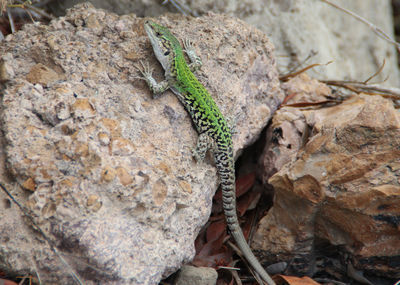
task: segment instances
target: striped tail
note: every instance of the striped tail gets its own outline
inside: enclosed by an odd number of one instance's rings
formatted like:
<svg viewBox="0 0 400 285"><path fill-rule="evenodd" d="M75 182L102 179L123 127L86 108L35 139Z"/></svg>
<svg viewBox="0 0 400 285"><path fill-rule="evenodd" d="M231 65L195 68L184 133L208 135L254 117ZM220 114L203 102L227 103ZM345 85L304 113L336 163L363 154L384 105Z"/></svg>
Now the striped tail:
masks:
<svg viewBox="0 0 400 285"><path fill-rule="evenodd" d="M268 285L274 285L275 283L261 265L254 255L246 241L242 231L240 227L236 210L236 200L235 177L234 161L232 148L229 147L223 151L219 151L215 154L216 162L220 177L222 190L222 195L223 207L228 227L238 246L246 259L254 269Z"/></svg>

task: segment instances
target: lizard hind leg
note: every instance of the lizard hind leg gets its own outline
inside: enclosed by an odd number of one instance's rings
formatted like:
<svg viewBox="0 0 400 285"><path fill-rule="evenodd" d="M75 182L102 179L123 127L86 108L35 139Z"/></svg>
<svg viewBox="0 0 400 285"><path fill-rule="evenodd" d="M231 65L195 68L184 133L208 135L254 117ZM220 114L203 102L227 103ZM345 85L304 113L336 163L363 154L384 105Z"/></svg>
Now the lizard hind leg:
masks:
<svg viewBox="0 0 400 285"><path fill-rule="evenodd" d="M237 118L232 116L228 117L226 117L226 121L232 135L237 134L238 132L237 127L236 129Z"/></svg>
<svg viewBox="0 0 400 285"><path fill-rule="evenodd" d="M200 135L199 133L197 144L195 148L193 150L193 155L196 161L199 162L203 161L205 157L207 151L214 148L214 142L212 138L206 133L201 133Z"/></svg>

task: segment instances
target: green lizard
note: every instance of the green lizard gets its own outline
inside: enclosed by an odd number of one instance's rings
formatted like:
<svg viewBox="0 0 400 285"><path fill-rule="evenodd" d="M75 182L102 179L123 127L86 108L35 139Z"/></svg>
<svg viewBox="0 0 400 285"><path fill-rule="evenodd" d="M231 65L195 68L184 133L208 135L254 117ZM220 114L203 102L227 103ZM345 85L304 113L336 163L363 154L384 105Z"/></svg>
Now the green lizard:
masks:
<svg viewBox="0 0 400 285"><path fill-rule="evenodd" d="M199 133L198 142L193 154L197 161L203 160L208 149L213 149L216 164L219 174L222 187L224 212L229 229L236 242L246 259L265 282L270 285L275 284L268 274L260 264L252 252L245 239L239 224L236 209L235 171L231 130L216 104L204 86L200 83L192 72L198 69L202 64L201 60L196 54L190 41L184 41L185 51L192 63L188 65L185 60L184 51L179 42L168 29L149 20L143 24L152 45L155 55L165 71L165 80L159 83L152 77L152 71L149 66L142 63L142 68L138 68L154 95L160 94L168 89L172 90L189 113Z"/></svg>

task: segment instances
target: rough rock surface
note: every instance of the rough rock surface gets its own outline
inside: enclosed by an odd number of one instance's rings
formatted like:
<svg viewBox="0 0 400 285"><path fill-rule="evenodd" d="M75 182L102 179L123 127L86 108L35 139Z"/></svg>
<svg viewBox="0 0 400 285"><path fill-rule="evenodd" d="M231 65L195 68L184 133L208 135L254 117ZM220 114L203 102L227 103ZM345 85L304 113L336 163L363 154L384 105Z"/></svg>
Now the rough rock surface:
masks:
<svg viewBox="0 0 400 285"><path fill-rule="evenodd" d="M194 285L215 285L217 282L218 274L214 268L208 267L200 267L188 266L186 265L181 268L176 280L174 284L177 285L185 285L189 284Z"/></svg>
<svg viewBox="0 0 400 285"><path fill-rule="evenodd" d="M259 174L264 185L268 183L268 179L296 156L300 148L305 144L309 134L309 128L301 108L282 106L275 114L270 125L267 130L266 137L267 144L260 160L260 170ZM308 102L313 103L326 101L331 95L331 91L329 87L315 79L310 78L307 74L303 73L285 82L281 86L286 95L285 104L291 104Z"/></svg>
<svg viewBox="0 0 400 285"><path fill-rule="evenodd" d="M95 9L88 3L68 11L67 16L54 20L47 26L39 24L28 25L21 31L7 37L0 47L2 80L6 82L1 108L1 128L5 135L4 145L7 170L17 183L8 185L14 196L27 207L37 222L87 285L100 281L118 284L156 284L194 256L194 238L209 216L213 195L218 183L216 170L210 156L205 162L196 164L191 155L197 136L188 115L171 91L154 101L149 90L134 67L141 60L149 61L159 79L163 77L162 69L156 60L142 26L143 20L131 15L121 16ZM205 84L221 108L222 113L236 121L235 152L254 141L282 99L273 54L273 47L264 34L240 21L216 14L194 19L171 15L156 20L170 28L178 38L187 38L193 41L204 64L198 75L199 80ZM12 220L1 219L1 238L12 242L0 242L3 271L27 272L34 275L37 270L44 283L71 284L68 271L52 252L41 236L28 227L21 225L21 212L1 193L4 203L0 203L0 211L15 215Z"/></svg>
<svg viewBox="0 0 400 285"><path fill-rule="evenodd" d="M317 240L322 240L332 245L340 247L357 269L363 269L378 275L395 278L400 269L398 259L400 252L400 182L400 116L390 100L377 96L360 95L352 97L339 105L315 110L302 110L285 107L279 110L274 119L275 141L280 143L265 152L263 164L274 162L279 171L268 180L275 190L274 206L261 221L253 243L254 248L266 251L288 260L303 258L306 264L301 270L306 274L310 274L313 270ZM282 88L300 94L312 93L315 98L308 101L323 101L326 94L322 85L308 82L304 80L293 79ZM264 181L270 178L266 171ZM274 159L274 152L279 159Z"/></svg>
<svg viewBox="0 0 400 285"><path fill-rule="evenodd" d="M325 63L333 61L330 65L315 68L309 72L314 77L321 79L342 79L364 81L376 72L385 60L385 67L382 73L375 78L376 82L384 82L389 86L400 86L400 75L397 63L395 47L388 42L378 37L370 28L353 17L319 0L293 0L279 1L269 0L260 2L259 0L227 0L223 1L205 0L192 1L188 0L177 1L189 8L194 14L203 15L210 12L226 14L237 17L258 28L270 36L276 48L279 70L283 74L299 67L314 63ZM394 38L391 5L391 0L335 0L334 3L359 15ZM92 0L95 6L113 11L123 15L129 11L142 16L154 16L163 14L167 12L179 12L174 6L175 1L170 1L165 5L160 5L160 1L156 0L119 1L113 0ZM73 5L80 0L68 0L63 2L63 7Z"/></svg>

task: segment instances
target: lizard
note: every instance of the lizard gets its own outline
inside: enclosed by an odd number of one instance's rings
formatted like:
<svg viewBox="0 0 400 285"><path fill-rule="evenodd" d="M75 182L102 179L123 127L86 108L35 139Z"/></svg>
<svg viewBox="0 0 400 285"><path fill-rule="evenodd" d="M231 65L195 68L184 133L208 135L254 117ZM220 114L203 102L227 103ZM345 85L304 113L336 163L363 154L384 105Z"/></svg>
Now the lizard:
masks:
<svg viewBox="0 0 400 285"><path fill-rule="evenodd" d="M247 243L240 227L236 211L235 166L233 151L233 145L231 129L215 102L205 87L201 84L193 73L201 67L202 63L200 57L196 54L192 43L187 40L183 40L184 50L176 37L171 33L169 29L150 20L146 20L143 25L151 44L155 55L165 71L165 79L159 83L154 79L150 67L141 62L141 67L136 66L152 92L154 98L169 89L174 93L190 115L199 134L197 144L193 152L194 158L198 161L204 160L206 153L209 149L213 150L215 163L219 174L222 193L223 208L228 227L242 253L258 275L269 285L275 284L271 278L258 261ZM184 55L185 51L191 63L187 64Z"/></svg>

